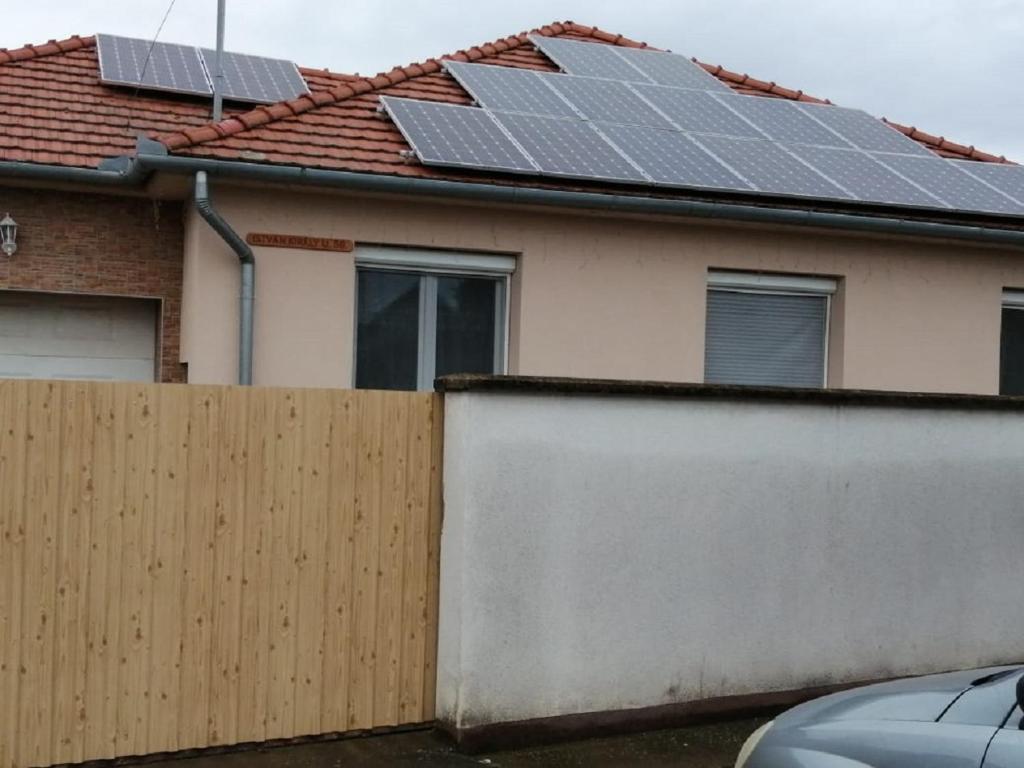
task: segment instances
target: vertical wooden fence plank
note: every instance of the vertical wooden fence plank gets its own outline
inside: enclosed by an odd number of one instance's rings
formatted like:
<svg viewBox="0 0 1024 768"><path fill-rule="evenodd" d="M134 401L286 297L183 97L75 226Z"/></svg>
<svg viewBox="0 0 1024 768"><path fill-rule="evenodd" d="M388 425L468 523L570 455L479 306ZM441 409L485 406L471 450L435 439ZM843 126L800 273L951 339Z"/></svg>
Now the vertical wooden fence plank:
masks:
<svg viewBox="0 0 1024 768"><path fill-rule="evenodd" d="M443 397L438 394L430 395L431 436L430 495L428 505L429 518L427 532L427 566L426 641L423 680L423 706L422 719L426 721L434 718L435 712L437 637L440 554L440 542L443 513L443 495L442 488L444 419L443 410Z"/></svg>
<svg viewBox="0 0 1024 768"><path fill-rule="evenodd" d="M207 736L209 723L211 648L211 613L213 566L213 535L215 519L215 495L217 427L218 391L209 387L190 388L190 444L188 456L188 481L186 496L184 567L182 573L184 579L181 671L180 671L179 726L180 741L184 745L203 744Z"/></svg>
<svg viewBox="0 0 1024 768"><path fill-rule="evenodd" d="M247 650L242 648L241 625L241 596L245 533L245 504L247 469L246 445L248 437L248 390L242 386L227 391L220 414L215 533L215 570L213 610L213 645L210 690L211 694L209 744L228 744L237 742L239 705L239 670Z"/></svg>
<svg viewBox="0 0 1024 768"><path fill-rule="evenodd" d="M134 385L127 388L126 418L127 446L125 477L125 512L123 528L122 615L120 634L122 665L120 676L119 731L119 752L125 755L146 753L148 730L149 667L151 650L153 563L153 547L155 476L154 470L157 448L155 388L150 385Z"/></svg>
<svg viewBox="0 0 1024 768"><path fill-rule="evenodd" d="M167 386L160 395L159 462L156 477L156 519L153 544L154 554L152 588L153 615L152 628L148 739L150 752L173 751L182 746L179 737L179 718L182 636L186 629L183 614L183 590L182 586L188 470L190 416L188 390L182 386Z"/></svg>
<svg viewBox="0 0 1024 768"><path fill-rule="evenodd" d="M374 677L374 725L394 725L398 723L402 609L401 592L403 573L404 539L403 512L406 502L406 482L407 440L409 428L409 407L415 395L396 392L385 395L382 426L384 443L382 465L379 548L380 552L377 574L376 651L376 665Z"/></svg>
<svg viewBox="0 0 1024 768"><path fill-rule="evenodd" d="M92 402L89 385L79 382L64 385L60 438L62 457L59 469L61 490L58 517L59 540L55 624L55 642L53 647L55 720L53 736L56 762L82 761L84 732L85 662L84 600L88 581L88 554L89 540L88 517L89 491L87 486L91 461Z"/></svg>
<svg viewBox="0 0 1024 768"><path fill-rule="evenodd" d="M272 595L273 607L269 659L268 738L280 738L291 734L294 727L296 686L295 681L296 627L298 597L297 568L301 514L301 483L298 469L302 461L303 400L299 391L283 390L277 413L276 426L277 446L274 476L273 565Z"/></svg>
<svg viewBox="0 0 1024 768"><path fill-rule="evenodd" d="M26 403L28 394L26 382L19 381L0 382L0 406L5 417L0 425L0 534L0 639L0 701L5 702L4 714L0 717L0 766L16 766L20 734L18 714L21 710L21 682L23 665L22 616L26 539L26 523L24 506L28 428Z"/></svg>
<svg viewBox="0 0 1024 768"><path fill-rule="evenodd" d="M114 437L124 427L117 413L116 386L97 383L94 387L94 414L92 434L93 493L90 510L89 593L86 603L86 663L85 752L92 758L108 758L116 755L117 695L117 613L120 601L121 521L123 494L122 468L123 444Z"/></svg>
<svg viewBox="0 0 1024 768"><path fill-rule="evenodd" d="M245 661L239 673L239 693L240 697L237 734L240 741L263 741L266 737L268 684L267 678L270 632L271 598L269 586L272 572L273 472L277 439L275 430L276 404L275 392L254 389L250 394L249 463L251 467L246 492L245 552L243 557L242 598L242 632L245 639Z"/></svg>
<svg viewBox="0 0 1024 768"><path fill-rule="evenodd" d="M36 382L30 387L27 405L28 417L25 507L32 520L27 520L21 638L23 678L21 687L18 761L23 765L45 765L53 762L55 752L53 742L53 676L52 653L56 584L57 524L60 477L53 469L59 466L59 436L61 392L53 382Z"/></svg>
<svg viewBox="0 0 1024 768"><path fill-rule="evenodd" d="M408 499L403 512L405 569L403 574L402 595L402 636L399 719L403 723L416 722L422 719L424 686L423 679L426 642L427 570L427 537L431 488L431 453L432 449L429 396L418 396L411 407L407 438L408 462L406 490Z"/></svg>
<svg viewBox="0 0 1024 768"><path fill-rule="evenodd" d="M372 727L374 703L373 687L376 663L376 635L377 573L379 561L379 535L383 442L383 392L369 390L362 393L359 399L355 501L353 573L353 631L349 683L349 728L356 729Z"/></svg>
<svg viewBox="0 0 1024 768"><path fill-rule="evenodd" d="M348 728L350 665L352 654L352 611L353 533L355 494L354 490L357 443L356 399L354 392L337 392L331 396L330 458L325 573L324 671L321 698L321 728L322 732L343 731Z"/></svg>
<svg viewBox="0 0 1024 768"><path fill-rule="evenodd" d="M298 602L296 620L297 637L295 675L296 681L294 735L319 734L321 718L321 691L323 682L325 585L324 580L330 450L331 413L330 400L322 392L305 392L304 396L303 445L301 468L301 521L297 581Z"/></svg>

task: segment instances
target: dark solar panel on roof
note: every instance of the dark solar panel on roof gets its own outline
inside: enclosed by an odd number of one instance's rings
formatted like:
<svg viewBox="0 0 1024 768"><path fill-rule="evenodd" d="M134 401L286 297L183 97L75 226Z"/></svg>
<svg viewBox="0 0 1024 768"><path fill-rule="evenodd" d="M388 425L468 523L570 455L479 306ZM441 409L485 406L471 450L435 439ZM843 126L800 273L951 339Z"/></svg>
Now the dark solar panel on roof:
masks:
<svg viewBox="0 0 1024 768"><path fill-rule="evenodd" d="M1013 198L1018 202L1024 204L1024 166L998 163L982 163L971 161L947 161L959 169L981 180Z"/></svg>
<svg viewBox="0 0 1024 768"><path fill-rule="evenodd" d="M539 35L530 35L529 40L566 73L575 75L604 78L623 81L650 82L650 79L615 52L613 46L601 44L578 42Z"/></svg>
<svg viewBox="0 0 1024 768"><path fill-rule="evenodd" d="M537 173L537 166L503 132L487 111L471 107L382 96L381 102L421 161L433 165L527 173Z"/></svg>
<svg viewBox="0 0 1024 768"><path fill-rule="evenodd" d="M292 99L309 92L307 85L294 63L289 61L229 52L224 52L221 61L224 77L224 87L221 95L226 99L260 103L273 103ZM200 49L210 79L215 77L215 66L216 52L209 49Z"/></svg>
<svg viewBox="0 0 1024 768"><path fill-rule="evenodd" d="M668 129L673 127L669 121L629 88L625 83L599 79L556 74L539 75L588 119L613 123L646 125Z"/></svg>
<svg viewBox="0 0 1024 768"><path fill-rule="evenodd" d="M929 194L882 165L861 150L832 148L804 145L788 145L789 151L850 192L861 201L938 208L948 207L938 196Z"/></svg>
<svg viewBox="0 0 1024 768"><path fill-rule="evenodd" d="M815 171L803 164L775 143L762 139L744 139L712 135L696 135L692 138L751 183L756 190L766 193L830 199L851 199L852 196Z"/></svg>
<svg viewBox="0 0 1024 768"><path fill-rule="evenodd" d="M777 99L743 96L723 95L716 97L721 103L753 124L768 138L776 141L793 142L829 146L849 147L848 143L801 111L791 102Z"/></svg>
<svg viewBox="0 0 1024 768"><path fill-rule="evenodd" d="M162 90L181 94L210 95L212 91L198 51L195 47L148 41L98 33L97 40L101 82L108 84Z"/></svg>
<svg viewBox="0 0 1024 768"><path fill-rule="evenodd" d="M539 75L531 71L495 66L446 61L444 66L481 106L502 111L575 118L579 116L569 104L546 84Z"/></svg>
<svg viewBox="0 0 1024 768"><path fill-rule="evenodd" d="M878 119L861 110L809 103L794 104L804 113L823 123L858 148L873 151L912 154L930 157L936 156L917 142L910 139Z"/></svg>
<svg viewBox="0 0 1024 768"><path fill-rule="evenodd" d="M643 84L634 84L630 86L671 120L678 128L688 131L754 138L763 138L763 134L724 105L710 93L704 91Z"/></svg>
<svg viewBox="0 0 1024 768"><path fill-rule="evenodd" d="M937 196L954 208L964 210L986 211L1008 214L1024 214L1024 206L962 171L955 165L941 158L891 154L876 154L875 159Z"/></svg>
<svg viewBox="0 0 1024 768"><path fill-rule="evenodd" d="M708 73L699 65L684 56L666 52L615 46L612 49L655 83L670 86L715 91L730 92L729 87Z"/></svg>
<svg viewBox="0 0 1024 768"><path fill-rule="evenodd" d="M612 124L595 124L599 131L610 139L658 184L686 187L752 191L752 187L684 134L673 130L664 130L643 126L632 126Z"/></svg>
<svg viewBox="0 0 1024 768"><path fill-rule="evenodd" d="M623 181L642 183L650 180L596 131L591 123L577 120L568 120L520 114L496 113L495 118L533 159L544 174L580 179Z"/></svg>

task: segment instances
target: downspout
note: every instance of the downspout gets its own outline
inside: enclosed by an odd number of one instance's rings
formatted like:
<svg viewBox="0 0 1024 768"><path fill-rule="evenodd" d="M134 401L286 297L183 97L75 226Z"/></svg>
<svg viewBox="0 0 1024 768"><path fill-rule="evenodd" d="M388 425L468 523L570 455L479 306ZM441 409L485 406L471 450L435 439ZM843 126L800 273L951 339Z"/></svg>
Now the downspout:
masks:
<svg viewBox="0 0 1024 768"><path fill-rule="evenodd" d="M214 209L210 200L206 171L197 171L195 179L195 193L194 204L199 214L236 254L240 263L240 274L241 282L239 316L239 350L238 383L242 385L252 385L255 263L253 252L246 242L237 234L220 214Z"/></svg>

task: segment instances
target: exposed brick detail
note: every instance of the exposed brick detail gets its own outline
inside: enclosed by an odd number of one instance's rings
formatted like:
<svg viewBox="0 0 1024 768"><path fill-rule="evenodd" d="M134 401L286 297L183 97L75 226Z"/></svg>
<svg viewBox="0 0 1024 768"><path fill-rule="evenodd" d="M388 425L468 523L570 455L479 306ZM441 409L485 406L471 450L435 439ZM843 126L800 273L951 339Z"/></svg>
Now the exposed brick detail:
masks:
<svg viewBox="0 0 1024 768"><path fill-rule="evenodd" d="M161 299L160 336L160 381L185 382L184 368L179 361L179 350L183 263L183 203L138 198L0 187L0 216L8 210L18 223L18 252L10 259L0 256L0 289L13 289Z"/></svg>

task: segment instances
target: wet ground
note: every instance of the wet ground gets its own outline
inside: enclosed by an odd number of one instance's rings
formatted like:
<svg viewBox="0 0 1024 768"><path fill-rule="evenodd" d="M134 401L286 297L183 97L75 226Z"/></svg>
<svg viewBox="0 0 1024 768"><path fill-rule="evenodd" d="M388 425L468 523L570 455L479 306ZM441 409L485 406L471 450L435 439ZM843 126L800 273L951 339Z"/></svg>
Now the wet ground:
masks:
<svg viewBox="0 0 1024 768"><path fill-rule="evenodd" d="M593 739L551 746L469 756L458 753L442 736L428 730L259 749L144 763L149 768L357 768L383 766L434 768L485 766L492 768L608 768L615 766L644 768L731 768L745 738L766 720L752 719L725 723L649 732L625 736Z"/></svg>

